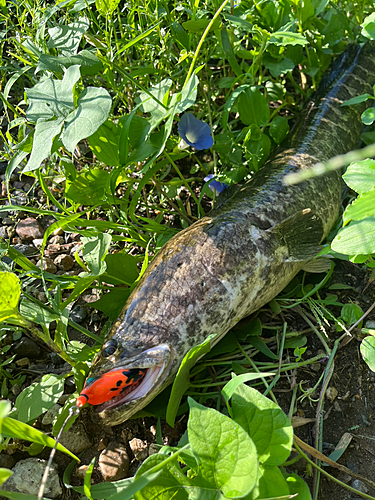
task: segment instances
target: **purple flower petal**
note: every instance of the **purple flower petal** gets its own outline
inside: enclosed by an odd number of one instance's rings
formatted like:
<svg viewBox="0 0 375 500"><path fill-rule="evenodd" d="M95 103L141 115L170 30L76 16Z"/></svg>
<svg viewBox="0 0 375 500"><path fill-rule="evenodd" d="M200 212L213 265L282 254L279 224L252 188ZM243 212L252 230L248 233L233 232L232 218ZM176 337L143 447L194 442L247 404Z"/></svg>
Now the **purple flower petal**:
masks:
<svg viewBox="0 0 375 500"><path fill-rule="evenodd" d="M210 183L209 186L209 187L212 191L216 191L218 194L225 190L225 189L229 186L224 183L222 183L214 179L215 177L214 174L208 174L204 179L206 182L212 179L213 179Z"/></svg>
<svg viewBox="0 0 375 500"><path fill-rule="evenodd" d="M213 144L213 139L211 134L211 130L209 125L200 120L196 118L190 113L185 113L181 118L178 124L178 131L181 138L189 145L193 147L198 150L209 149Z"/></svg>

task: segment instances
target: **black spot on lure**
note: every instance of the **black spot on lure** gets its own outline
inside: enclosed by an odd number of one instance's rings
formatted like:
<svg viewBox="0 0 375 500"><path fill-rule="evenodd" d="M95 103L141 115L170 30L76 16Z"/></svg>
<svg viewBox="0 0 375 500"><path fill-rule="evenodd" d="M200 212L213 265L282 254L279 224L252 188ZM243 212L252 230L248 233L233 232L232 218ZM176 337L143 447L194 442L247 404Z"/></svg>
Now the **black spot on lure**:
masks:
<svg viewBox="0 0 375 500"><path fill-rule="evenodd" d="M120 424L146 405L172 381L185 354L211 334L217 335L212 343L216 343L242 318L257 310L277 295L317 252L319 245L328 234L338 216L341 196L341 176L338 171L292 186L285 186L282 180L286 174L310 167L317 163L356 148L362 129L361 115L367 104L341 107L343 102L357 95L370 92L375 81L374 44L370 42L363 47L352 47L345 52L323 82L324 92L318 92L305 108L298 125L288 139L286 149L280 151L246 184L217 209L171 239L159 252L130 296L93 365L87 383L78 401L81 406L87 401L94 406L107 425ZM127 386L121 395L121 386Z"/></svg>

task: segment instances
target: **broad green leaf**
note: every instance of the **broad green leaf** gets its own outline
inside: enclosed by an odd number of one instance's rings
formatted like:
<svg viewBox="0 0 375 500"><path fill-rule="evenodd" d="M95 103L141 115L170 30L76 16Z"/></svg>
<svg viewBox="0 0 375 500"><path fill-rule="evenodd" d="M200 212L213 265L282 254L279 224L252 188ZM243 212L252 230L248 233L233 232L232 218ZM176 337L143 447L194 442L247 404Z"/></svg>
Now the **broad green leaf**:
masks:
<svg viewBox="0 0 375 500"><path fill-rule="evenodd" d="M344 305L341 310L341 317L345 322L346 324L350 326L357 322L363 315L363 311L359 305L353 303L349 303ZM361 325L359 325L360 329Z"/></svg>
<svg viewBox="0 0 375 500"><path fill-rule="evenodd" d="M361 118L362 122L366 125L371 125L375 120L375 112L374 108L368 108L362 113Z"/></svg>
<svg viewBox="0 0 375 500"><path fill-rule="evenodd" d="M298 500L312 500L311 494L308 486L305 481L296 474L292 473L287 475L286 473L285 478L289 487L290 493L292 495L297 495Z"/></svg>
<svg viewBox="0 0 375 500"><path fill-rule="evenodd" d="M273 402L254 389L243 384L236 389L232 397L231 404L234 420L240 424L252 438L257 449L259 460L262 464L273 465L281 465L288 457L291 450L293 438L293 430L290 421L278 405Z"/></svg>
<svg viewBox="0 0 375 500"><path fill-rule="evenodd" d="M290 45L305 45L309 43L304 36L300 33L296 33L285 31L279 31L271 34L270 38L268 42L270 44L274 44L279 46Z"/></svg>
<svg viewBox="0 0 375 500"><path fill-rule="evenodd" d="M136 281L139 273L136 259L132 256L126 253L120 253L110 254L106 256L105 261L107 265L106 271L102 278L103 281L116 285L119 284L125 284L130 285Z"/></svg>
<svg viewBox="0 0 375 500"><path fill-rule="evenodd" d="M8 491L4 490L0 490L0 495L11 500L38 500L38 498L36 495L26 494L18 492ZM42 500L50 500L45 497L42 497Z"/></svg>
<svg viewBox="0 0 375 500"><path fill-rule="evenodd" d="M361 220L368 216L375 216L375 189L372 190L362 194L349 205L347 206L343 215L343 224L346 225L352 220Z"/></svg>
<svg viewBox="0 0 375 500"><path fill-rule="evenodd" d="M82 91L78 99L77 108L67 117L65 129L62 135L62 142L69 152L73 152L78 142L83 139L90 137L108 117L112 104L112 100L107 90L101 87L88 87Z"/></svg>
<svg viewBox="0 0 375 500"><path fill-rule="evenodd" d="M268 499L286 496L290 494L288 483L281 472L278 467L270 465L261 465L259 468L259 478L258 476L259 483L249 495L243 498L243 500Z"/></svg>
<svg viewBox="0 0 375 500"><path fill-rule="evenodd" d="M87 170L77 175L73 182L68 185L65 192L67 199L79 204L92 206L93 205L97 205L105 199L106 188L109 177L109 173L102 169L90 169L92 170Z"/></svg>
<svg viewBox="0 0 375 500"><path fill-rule="evenodd" d="M83 237L81 240L83 244L83 257L85 261L88 265L92 274L97 276L105 272L106 268L106 265L104 261L109 249L112 238L110 234L106 233L100 233L95 237Z"/></svg>
<svg viewBox="0 0 375 500"><path fill-rule="evenodd" d="M260 338L256 336L252 336L248 338L248 342L254 347L267 357L271 359L278 360L279 358L274 352L270 350L270 349L264 341Z"/></svg>
<svg viewBox="0 0 375 500"><path fill-rule="evenodd" d="M238 376L234 376L222 389L222 395L227 403L232 396L238 386L246 382L275 375L275 373L262 372L260 373L246 373Z"/></svg>
<svg viewBox="0 0 375 500"><path fill-rule="evenodd" d="M210 490L214 493L222 492L226 498L237 498L242 497L250 493L256 485L258 474L258 463L255 445L250 437L241 426L231 419L213 409L204 407L189 397L190 414L188 424L188 433L190 445L199 467L197 476L192 479L192 483L201 488Z"/></svg>
<svg viewBox="0 0 375 500"><path fill-rule="evenodd" d="M296 64L291 60L287 58L284 58L280 61L277 60L269 56L265 56L262 62L266 68L270 70L271 75L276 78L283 74L293 70Z"/></svg>
<svg viewBox="0 0 375 500"><path fill-rule="evenodd" d="M73 65L79 65L80 69L81 75L94 75L100 72L103 66L101 62L93 52L89 50L83 50L76 55L68 56L60 56L58 57L46 54L42 54L39 58L37 68L35 72L37 73L41 71L51 71L55 73L63 73L63 68L67 68Z"/></svg>
<svg viewBox="0 0 375 500"><path fill-rule="evenodd" d="M43 161L51 155L52 144L54 139L60 132L62 128L64 120L64 116L57 119L46 121L39 119L35 128L32 151L28 162L23 171L24 173L38 169Z"/></svg>
<svg viewBox="0 0 375 500"><path fill-rule="evenodd" d="M193 73L186 85L179 94L173 94L170 104L170 107L177 104L175 113L181 113L192 106L195 103L197 95L197 89L199 82L199 80L195 73ZM179 102L177 103L177 99L179 97Z"/></svg>
<svg viewBox="0 0 375 500"><path fill-rule="evenodd" d="M189 374L190 370L203 355L210 351L211 342L215 337L215 335L211 335L201 343L189 350L182 361L172 386L171 395L168 404L166 416L166 420L168 424L174 427L175 418L183 395L186 390L189 386Z"/></svg>
<svg viewBox="0 0 375 500"><path fill-rule="evenodd" d="M331 247L336 252L348 255L354 255L361 254L365 255L375 253L375 216L371 216L359 221L353 221L347 226L341 229L332 242Z"/></svg>
<svg viewBox="0 0 375 500"><path fill-rule="evenodd" d="M204 19L201 19L197 20L193 20L182 23L183 28L190 32L195 33L205 30L210 22L210 20ZM213 31L221 28L222 24L220 20L221 19L216 19L213 24L212 28L211 28Z"/></svg>
<svg viewBox="0 0 375 500"><path fill-rule="evenodd" d="M19 316L18 311L18 304L21 292L19 279L15 274L8 272L0 272L0 322L5 320L9 318L16 318Z"/></svg>
<svg viewBox="0 0 375 500"><path fill-rule="evenodd" d="M145 92L141 92L137 101L142 102L142 109L144 113L151 113L150 123L152 129L164 118L169 114L168 110L162 106L148 94ZM166 107L168 103L169 91L172 84L172 80L168 79L164 79L158 84L148 89L149 93L154 96Z"/></svg>
<svg viewBox="0 0 375 500"><path fill-rule="evenodd" d="M10 470L5 468L0 468L0 485L1 485L14 473Z"/></svg>
<svg viewBox="0 0 375 500"><path fill-rule="evenodd" d="M271 146L271 142L269 138L266 134L262 133L260 137L260 140L256 141L251 140L246 143L246 147L247 153L250 157L251 160L256 168L260 167L266 160L269 155Z"/></svg>
<svg viewBox="0 0 375 500"><path fill-rule="evenodd" d="M48 31L50 38L47 43L48 48L55 48L61 55L66 56L75 55L82 37L89 27L90 23L88 19L82 18L75 22L64 25L58 25L52 28L49 28Z"/></svg>
<svg viewBox="0 0 375 500"><path fill-rule="evenodd" d="M141 146L144 142L150 130L150 125L148 121L144 118L140 116L134 115L131 121L129 132L129 139L131 146L135 149Z"/></svg>
<svg viewBox="0 0 375 500"><path fill-rule="evenodd" d="M96 7L102 16L107 16L112 14L117 7L120 2L120 0L96 0L95 5L96 3Z"/></svg>
<svg viewBox="0 0 375 500"><path fill-rule="evenodd" d="M286 117L276 116L272 121L270 124L269 131L270 135L274 141L278 144L279 144L284 140L287 135L289 131L288 119Z"/></svg>
<svg viewBox="0 0 375 500"><path fill-rule="evenodd" d="M15 405L17 409L17 419L22 422L26 423L35 419L43 413L51 408L58 400L63 393L65 377L51 374L48 374L43 376L40 382L34 383L29 386L20 393L16 400Z"/></svg>
<svg viewBox="0 0 375 500"><path fill-rule="evenodd" d="M375 160L371 159L367 159L359 162L355 162L349 165L343 177L344 180L349 187L358 193L362 194L369 191L375 187Z"/></svg>
<svg viewBox="0 0 375 500"><path fill-rule="evenodd" d="M40 119L49 120L54 117L58 118L62 117L64 118L74 109L73 96L73 89L75 85L80 78L79 66L75 65L67 69L62 80L56 80L51 77L40 82L30 89L26 89L29 106L26 112L27 119L32 122L36 122Z"/></svg>
<svg viewBox="0 0 375 500"><path fill-rule="evenodd" d="M246 92L241 93L238 100L238 108L241 121L246 125L254 124L261 127L267 124L270 113L268 105L266 100L262 93L255 87L251 87L246 90Z"/></svg>
<svg viewBox="0 0 375 500"><path fill-rule="evenodd" d="M111 321L115 321L125 304L130 294L130 289L121 287L117 287L112 289L108 292L103 295L100 299L90 304L93 307L103 312Z"/></svg>
<svg viewBox="0 0 375 500"><path fill-rule="evenodd" d="M106 482L95 484L91 486L91 494L94 500L98 500L107 499L116 493L121 493L125 489L133 482L133 478L128 478L126 479L120 480L112 482ZM84 494L83 487L76 487L73 489L79 493ZM70 485L65 484L65 485L70 487Z"/></svg>
<svg viewBox="0 0 375 500"><path fill-rule="evenodd" d="M187 487L191 486L191 483L181 470L177 460L176 460L164 466L158 477L149 483L134 495L135 500L149 500L154 498L160 500L187 500L188 498L188 491ZM153 467L165 461L165 456L157 454L151 456L145 461L142 464L135 475L135 479L139 478L147 471Z"/></svg>
<svg viewBox="0 0 375 500"><path fill-rule="evenodd" d="M360 347L360 351L363 359L371 370L375 373L375 337L371 336L368 336L362 340Z"/></svg>
<svg viewBox="0 0 375 500"><path fill-rule="evenodd" d="M343 102L341 105L342 106L346 106L355 105L366 101L373 96L370 95L370 94L366 93L352 98Z"/></svg>
<svg viewBox="0 0 375 500"><path fill-rule="evenodd" d="M371 40L375 40L375 14L374 12L367 16L364 20L362 24L361 23L362 30L361 34L367 38Z"/></svg>
<svg viewBox="0 0 375 500"><path fill-rule="evenodd" d="M59 316L46 306L44 307L27 299L22 299L20 306L20 314L28 320L36 323L40 325L49 327L50 323L59 319Z"/></svg>
<svg viewBox="0 0 375 500"><path fill-rule="evenodd" d="M29 441L37 443L53 448L56 443L54 439L46 435L40 431L35 428L24 423L13 419L9 417L5 417L2 422L2 434L5 436ZM76 460L79 461L79 459L65 447L58 442L57 450L61 451L69 455Z"/></svg>

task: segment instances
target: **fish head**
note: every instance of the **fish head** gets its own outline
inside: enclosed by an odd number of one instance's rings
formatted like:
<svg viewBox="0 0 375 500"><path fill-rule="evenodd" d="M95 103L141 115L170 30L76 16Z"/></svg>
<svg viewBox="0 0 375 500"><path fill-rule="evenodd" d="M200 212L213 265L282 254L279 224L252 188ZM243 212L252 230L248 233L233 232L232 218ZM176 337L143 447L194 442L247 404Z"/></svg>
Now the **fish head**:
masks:
<svg viewBox="0 0 375 500"><path fill-rule="evenodd" d="M93 406L95 412L109 425L116 425L124 421L146 405L150 401L169 383L169 378L174 357L172 348L166 344L145 348L140 347L130 350L125 350L115 336L106 341L94 362L81 394L77 399L76 404L79 408L87 403Z"/></svg>

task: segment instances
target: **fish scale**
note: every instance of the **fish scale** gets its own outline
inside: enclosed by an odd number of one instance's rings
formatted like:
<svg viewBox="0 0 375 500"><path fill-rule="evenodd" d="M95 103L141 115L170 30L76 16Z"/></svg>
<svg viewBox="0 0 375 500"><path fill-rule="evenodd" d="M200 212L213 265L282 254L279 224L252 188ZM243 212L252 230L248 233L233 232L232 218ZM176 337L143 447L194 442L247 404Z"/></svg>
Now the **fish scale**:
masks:
<svg viewBox="0 0 375 500"><path fill-rule="evenodd" d="M243 186L217 209L168 241L158 253L129 298L108 336L102 350L94 361L90 375L99 381L110 372L139 369L145 374L140 383L122 399L109 400L94 407L107 425L116 425L126 420L148 403L173 380L183 358L189 349L202 342L211 334L216 335L210 345L215 344L242 318L254 312L275 297L318 251L320 243L327 236L339 214L342 187L340 172L335 172L292 186L283 185L284 176L355 148L362 130L361 115L368 103L342 107L342 102L357 95L370 92L375 81L374 43L369 42L363 48L351 47L344 53L307 106L285 145Z"/></svg>

